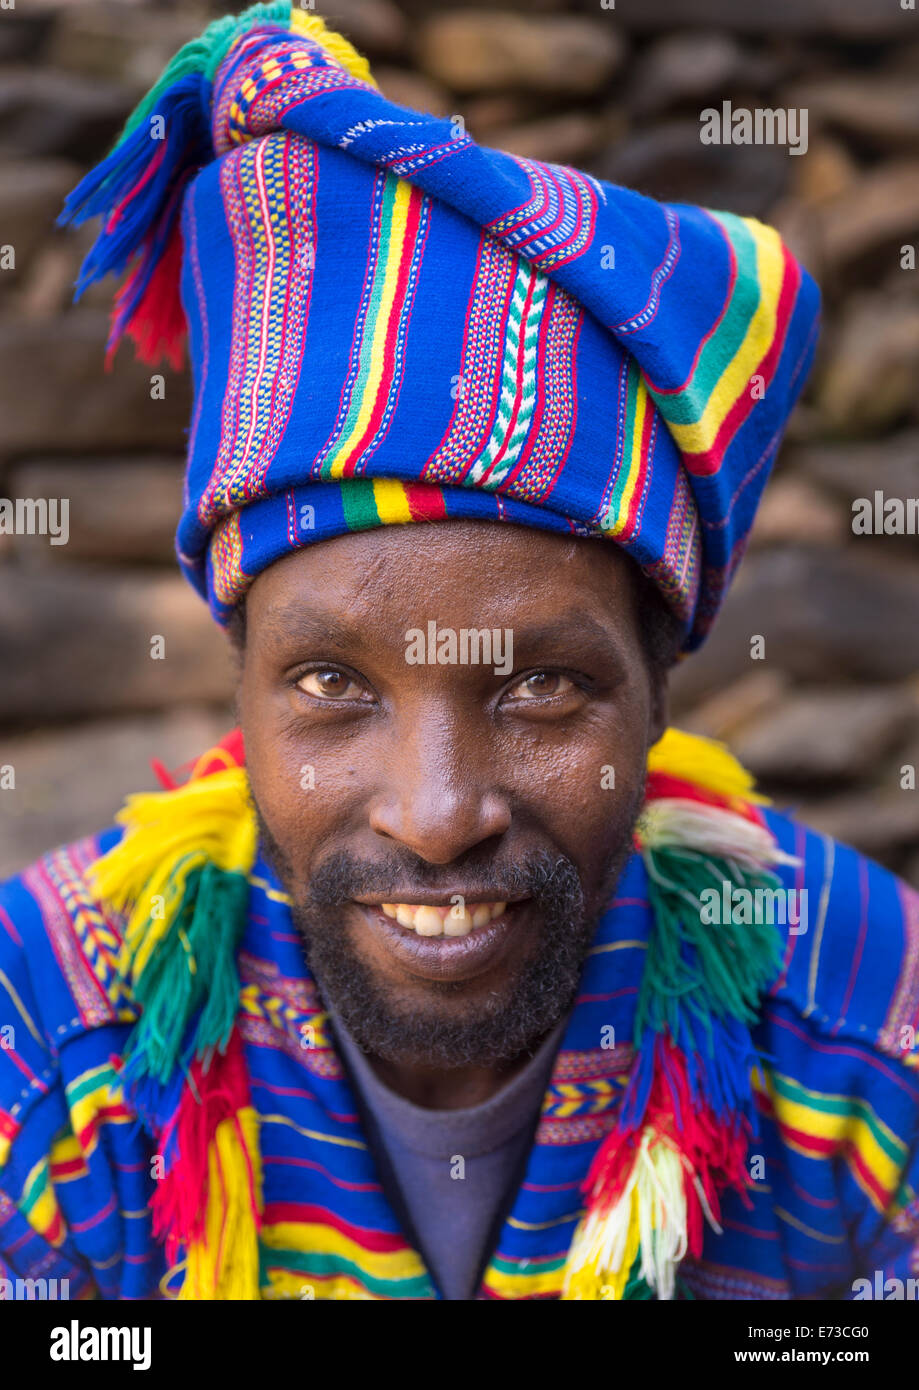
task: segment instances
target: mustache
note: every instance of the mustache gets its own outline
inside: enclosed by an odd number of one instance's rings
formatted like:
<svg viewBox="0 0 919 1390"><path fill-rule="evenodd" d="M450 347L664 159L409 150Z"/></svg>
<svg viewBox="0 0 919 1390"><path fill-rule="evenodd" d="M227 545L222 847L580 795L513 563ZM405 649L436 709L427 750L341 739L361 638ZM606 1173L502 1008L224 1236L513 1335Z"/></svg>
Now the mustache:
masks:
<svg viewBox="0 0 919 1390"><path fill-rule="evenodd" d="M568 910L577 909L583 902L583 892L578 871L574 863L564 855L541 850L520 856L513 863L479 856L451 865L449 880L445 881L444 868L413 857L390 855L382 859L362 860L346 851L335 851L312 874L308 888L310 906L326 909L339 907L358 895L377 897L384 901L400 901L400 894L417 897L425 890L439 894L456 893L464 897L489 896L508 901L530 896L541 907L563 902Z"/></svg>

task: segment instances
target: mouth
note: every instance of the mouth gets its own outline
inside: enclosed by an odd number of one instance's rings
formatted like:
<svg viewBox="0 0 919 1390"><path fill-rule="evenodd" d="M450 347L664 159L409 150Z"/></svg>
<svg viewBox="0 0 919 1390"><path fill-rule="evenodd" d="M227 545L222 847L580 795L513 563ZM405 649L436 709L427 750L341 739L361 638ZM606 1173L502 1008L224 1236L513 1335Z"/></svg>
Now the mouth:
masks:
<svg viewBox="0 0 919 1390"><path fill-rule="evenodd" d="M494 968L505 954L514 948L531 904L530 898L512 902L496 899L471 902L454 893L452 902L355 902L373 936L392 959L410 974L429 980L469 980Z"/></svg>
<svg viewBox="0 0 919 1390"><path fill-rule="evenodd" d="M380 905L385 916L396 921L402 927L424 937L466 937L476 928L485 926L503 916L509 905L503 901L493 901L467 905L461 902L447 906L434 904L384 903Z"/></svg>

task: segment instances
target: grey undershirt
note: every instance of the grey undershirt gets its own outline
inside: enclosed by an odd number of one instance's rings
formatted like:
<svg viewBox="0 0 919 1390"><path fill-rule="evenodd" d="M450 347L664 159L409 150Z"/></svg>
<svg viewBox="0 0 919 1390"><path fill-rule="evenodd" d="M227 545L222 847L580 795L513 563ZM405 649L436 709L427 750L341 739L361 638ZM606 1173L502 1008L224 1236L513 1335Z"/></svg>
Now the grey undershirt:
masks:
<svg viewBox="0 0 919 1390"><path fill-rule="evenodd" d="M355 1093L366 1138L376 1161L383 1189L414 1248L420 1253L444 1300L474 1299L523 1175L565 1020L546 1037L533 1057L490 1099L472 1107L455 1110L430 1110L406 1100L379 1080L366 1057L336 1014L330 1009L330 1021Z"/></svg>

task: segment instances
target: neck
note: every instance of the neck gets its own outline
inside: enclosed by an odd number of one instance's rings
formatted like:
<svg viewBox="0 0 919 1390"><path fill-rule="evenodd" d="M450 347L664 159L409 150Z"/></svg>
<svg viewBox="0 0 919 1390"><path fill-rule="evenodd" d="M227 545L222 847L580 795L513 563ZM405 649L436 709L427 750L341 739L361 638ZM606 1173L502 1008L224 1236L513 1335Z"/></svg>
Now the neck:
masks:
<svg viewBox="0 0 919 1390"><path fill-rule="evenodd" d="M479 1105L489 1100L523 1069L544 1039L540 1038L529 1051L522 1053L511 1061L492 1066L474 1065L452 1068L446 1070L420 1064L397 1063L369 1054L367 1061L380 1081L394 1092L415 1105L432 1110L457 1110Z"/></svg>

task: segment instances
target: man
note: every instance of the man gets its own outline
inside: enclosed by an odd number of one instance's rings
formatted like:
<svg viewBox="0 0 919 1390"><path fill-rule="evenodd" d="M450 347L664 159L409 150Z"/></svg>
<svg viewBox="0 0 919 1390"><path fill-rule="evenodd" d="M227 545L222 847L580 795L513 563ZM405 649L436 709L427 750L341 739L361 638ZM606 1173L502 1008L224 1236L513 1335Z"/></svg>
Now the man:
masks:
<svg viewBox="0 0 919 1390"><path fill-rule="evenodd" d="M316 18L275 2L219 22L180 53L132 117L116 149L71 198L68 215L105 217L83 281L132 265L118 299L111 346L127 331L146 358L178 361L187 319L196 390L178 560L238 648L240 728L201 759L186 782L130 799L115 828L50 854L6 885L0 898L0 1254L6 1279L67 1278L73 1295L113 1298L843 1298L916 1273L919 961L918 896L880 867L767 809L725 748L666 729L666 670L703 640L741 555L764 481L814 352L817 289L768 227L724 213L661 205L578 172L480 149L453 124L386 102L357 53Z"/></svg>

